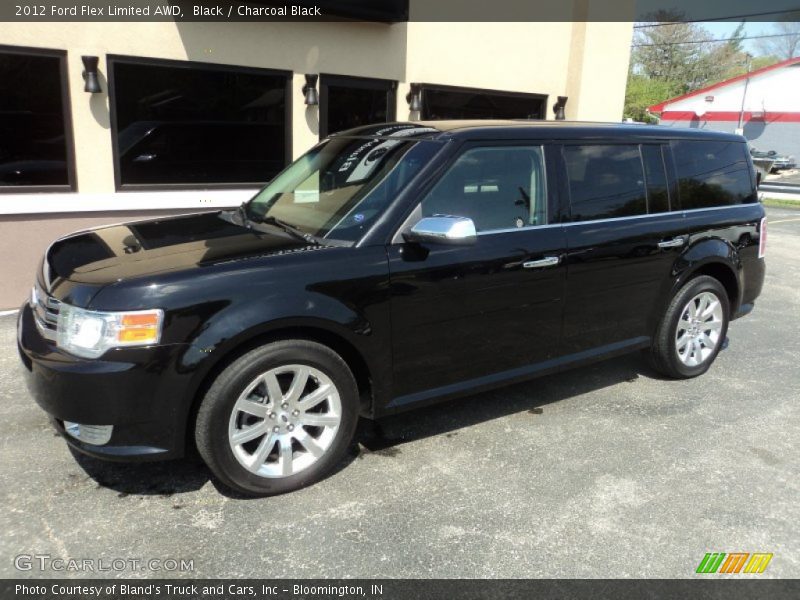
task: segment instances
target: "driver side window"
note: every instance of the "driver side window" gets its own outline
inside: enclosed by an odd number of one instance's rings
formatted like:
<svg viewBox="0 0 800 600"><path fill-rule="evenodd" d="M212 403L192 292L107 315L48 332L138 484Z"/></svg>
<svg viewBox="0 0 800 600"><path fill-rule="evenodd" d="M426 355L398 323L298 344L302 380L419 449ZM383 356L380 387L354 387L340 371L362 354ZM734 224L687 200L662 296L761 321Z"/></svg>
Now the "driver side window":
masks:
<svg viewBox="0 0 800 600"><path fill-rule="evenodd" d="M422 216L448 215L472 218L478 233L547 224L548 219L544 159L542 146L498 146L473 148L463 153L425 196L421 204Z"/></svg>

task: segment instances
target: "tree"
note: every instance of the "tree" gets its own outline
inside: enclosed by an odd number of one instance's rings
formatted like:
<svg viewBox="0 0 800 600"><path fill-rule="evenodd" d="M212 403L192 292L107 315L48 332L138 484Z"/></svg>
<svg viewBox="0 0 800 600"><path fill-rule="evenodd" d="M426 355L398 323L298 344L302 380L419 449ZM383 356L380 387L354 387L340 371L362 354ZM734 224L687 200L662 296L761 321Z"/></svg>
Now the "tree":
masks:
<svg viewBox="0 0 800 600"><path fill-rule="evenodd" d="M677 85L673 82L661 79L655 79L640 75L629 73L624 108L624 118L630 118L640 122L649 122L653 120L647 112L648 107L680 93Z"/></svg>
<svg viewBox="0 0 800 600"><path fill-rule="evenodd" d="M724 75L721 80L729 79L746 73L749 71L755 71L779 62L779 59L775 56L770 55L766 56L760 56L750 57L749 63L743 63L735 65L728 71Z"/></svg>
<svg viewBox="0 0 800 600"><path fill-rule="evenodd" d="M657 13L654 21L638 24L633 42L633 50L631 60L633 73L648 78L680 83L685 92L698 86L696 69L698 62L704 51L702 41L710 36L705 29L694 23L679 22L679 15L667 13Z"/></svg>
<svg viewBox="0 0 800 600"><path fill-rule="evenodd" d="M758 40L758 47L764 54L776 56L780 60L785 60L800 56L800 20L800 13L794 12L790 18L796 19L776 22L769 34L776 34L782 37L767 38Z"/></svg>
<svg viewBox="0 0 800 600"><path fill-rule="evenodd" d="M711 42L713 35L699 24L680 21L684 16L673 12L657 12L648 22L637 24L634 35L624 115L637 120L649 120L646 107L681 94L689 92L747 71L751 57L743 49L743 42L745 38L744 23L740 24L725 43Z"/></svg>
<svg viewBox="0 0 800 600"><path fill-rule="evenodd" d="M745 37L744 28L746 24L742 21L733 32L725 45L732 53L741 53L744 51L743 44Z"/></svg>

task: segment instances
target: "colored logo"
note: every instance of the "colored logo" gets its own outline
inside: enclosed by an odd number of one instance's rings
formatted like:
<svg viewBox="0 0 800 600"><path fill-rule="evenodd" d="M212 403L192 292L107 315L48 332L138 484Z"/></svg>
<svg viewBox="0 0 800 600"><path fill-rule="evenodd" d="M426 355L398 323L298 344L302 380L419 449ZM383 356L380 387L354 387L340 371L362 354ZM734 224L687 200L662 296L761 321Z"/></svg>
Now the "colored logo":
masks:
<svg viewBox="0 0 800 600"><path fill-rule="evenodd" d="M740 573L755 574L759 574L765 571L773 556L773 553L706 553L697 568L695 573L710 574L718 573L721 574L736 574Z"/></svg>

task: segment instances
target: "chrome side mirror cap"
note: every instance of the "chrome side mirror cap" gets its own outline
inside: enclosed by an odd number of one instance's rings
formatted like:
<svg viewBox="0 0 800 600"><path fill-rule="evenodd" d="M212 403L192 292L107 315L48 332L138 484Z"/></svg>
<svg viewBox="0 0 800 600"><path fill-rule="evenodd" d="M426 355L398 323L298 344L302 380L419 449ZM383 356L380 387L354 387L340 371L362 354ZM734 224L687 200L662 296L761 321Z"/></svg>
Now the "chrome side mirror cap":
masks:
<svg viewBox="0 0 800 600"><path fill-rule="evenodd" d="M477 239L477 233L474 223L471 218L445 215L438 215L423 218L404 235L405 241L424 243L437 243L463 245L473 244Z"/></svg>

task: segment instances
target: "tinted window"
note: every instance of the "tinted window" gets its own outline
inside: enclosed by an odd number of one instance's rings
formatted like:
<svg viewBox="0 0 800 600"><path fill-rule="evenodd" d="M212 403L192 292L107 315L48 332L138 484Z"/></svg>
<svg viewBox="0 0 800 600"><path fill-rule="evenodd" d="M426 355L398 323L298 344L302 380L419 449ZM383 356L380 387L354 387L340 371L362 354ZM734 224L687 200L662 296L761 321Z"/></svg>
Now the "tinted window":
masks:
<svg viewBox="0 0 800 600"><path fill-rule="evenodd" d="M324 113L320 128L320 137L348 129L369 124L386 122L395 119L393 85L390 81L323 76L322 83L324 90L321 101L321 109Z"/></svg>
<svg viewBox="0 0 800 600"><path fill-rule="evenodd" d="M545 117L545 109L544 98L530 94L499 93L481 90L457 90L422 87L422 118L431 120L454 119L541 119Z"/></svg>
<svg viewBox="0 0 800 600"><path fill-rule="evenodd" d="M643 145L641 149L647 184L647 205L649 213L653 213L666 212L670 210L670 203L669 194L664 162L661 147L652 145Z"/></svg>
<svg viewBox="0 0 800 600"><path fill-rule="evenodd" d="M263 183L273 178L287 164L286 76L267 72L242 71L210 66L134 64L113 59L113 99L116 118L116 138L120 184Z"/></svg>
<svg viewBox="0 0 800 600"><path fill-rule="evenodd" d="M0 51L0 186L30 186L34 185L65 186L70 184L67 165L67 134L65 123L61 75L61 57Z"/></svg>
<svg viewBox="0 0 800 600"><path fill-rule="evenodd" d="M547 202L543 153L541 147L488 147L468 150L458 158L422 201L422 216L449 215L468 217L473 220L478 231L516 228L547 223Z"/></svg>
<svg viewBox="0 0 800 600"><path fill-rule="evenodd" d="M738 204L747 201L755 201L755 192L751 178L750 167L747 161L746 145L744 143L707 141L681 140L672 142L673 153L679 185L681 208L687 209Z"/></svg>
<svg viewBox="0 0 800 600"><path fill-rule="evenodd" d="M643 169L638 145L586 145L584 146L565 146L564 151L570 190L572 220L579 221L647 214Z"/></svg>

